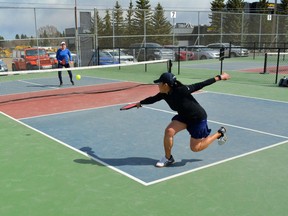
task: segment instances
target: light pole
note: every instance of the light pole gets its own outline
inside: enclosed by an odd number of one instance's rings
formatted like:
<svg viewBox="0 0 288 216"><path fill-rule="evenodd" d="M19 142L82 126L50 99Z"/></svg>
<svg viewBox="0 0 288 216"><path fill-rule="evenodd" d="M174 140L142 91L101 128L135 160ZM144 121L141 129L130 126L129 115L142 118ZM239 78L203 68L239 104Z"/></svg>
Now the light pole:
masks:
<svg viewBox="0 0 288 216"><path fill-rule="evenodd" d="M75 20L75 47L77 58L77 66L79 66L79 54L78 50L79 52L78 47L78 26L77 21L78 23L77 16L77 0L75 0L74 14Z"/></svg>

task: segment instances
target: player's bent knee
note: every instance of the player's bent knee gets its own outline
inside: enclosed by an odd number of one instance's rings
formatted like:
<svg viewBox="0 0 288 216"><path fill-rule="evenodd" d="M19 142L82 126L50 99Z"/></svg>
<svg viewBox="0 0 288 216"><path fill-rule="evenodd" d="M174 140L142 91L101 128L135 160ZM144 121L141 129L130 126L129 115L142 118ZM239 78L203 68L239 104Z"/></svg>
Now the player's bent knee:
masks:
<svg viewBox="0 0 288 216"><path fill-rule="evenodd" d="M170 136L170 137L175 135L175 130L172 128L166 128L165 130L165 134L166 136Z"/></svg>
<svg viewBox="0 0 288 216"><path fill-rule="evenodd" d="M191 145L190 143L190 147L191 151L196 152L202 151L201 150L200 145Z"/></svg>

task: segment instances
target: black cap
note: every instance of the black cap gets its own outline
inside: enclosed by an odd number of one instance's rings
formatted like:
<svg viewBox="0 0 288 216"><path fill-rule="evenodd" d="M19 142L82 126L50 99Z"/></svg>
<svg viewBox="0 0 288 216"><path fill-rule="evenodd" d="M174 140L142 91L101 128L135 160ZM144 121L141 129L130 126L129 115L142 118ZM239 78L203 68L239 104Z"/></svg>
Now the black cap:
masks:
<svg viewBox="0 0 288 216"><path fill-rule="evenodd" d="M154 80L154 83L166 83L170 86L173 86L176 80L176 76L174 74L167 72L166 72L162 74L159 78L160 79Z"/></svg>

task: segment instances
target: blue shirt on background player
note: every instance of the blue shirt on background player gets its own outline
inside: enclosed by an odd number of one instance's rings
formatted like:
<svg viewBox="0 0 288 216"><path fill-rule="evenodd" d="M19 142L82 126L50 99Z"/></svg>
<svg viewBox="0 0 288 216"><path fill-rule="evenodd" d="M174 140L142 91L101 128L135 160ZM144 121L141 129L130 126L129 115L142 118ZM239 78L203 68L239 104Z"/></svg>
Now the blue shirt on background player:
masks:
<svg viewBox="0 0 288 216"><path fill-rule="evenodd" d="M58 68L64 68L62 67L69 68L70 68L70 66L69 62L72 61L72 56L70 51L67 47L66 49L66 44L65 42L61 42L61 48L58 49L56 54L56 58L58 62ZM58 77L60 82L60 86L64 85L63 84L62 73L62 71L58 71ZM66 71L68 72L70 80L70 81L74 86L73 78L71 70Z"/></svg>

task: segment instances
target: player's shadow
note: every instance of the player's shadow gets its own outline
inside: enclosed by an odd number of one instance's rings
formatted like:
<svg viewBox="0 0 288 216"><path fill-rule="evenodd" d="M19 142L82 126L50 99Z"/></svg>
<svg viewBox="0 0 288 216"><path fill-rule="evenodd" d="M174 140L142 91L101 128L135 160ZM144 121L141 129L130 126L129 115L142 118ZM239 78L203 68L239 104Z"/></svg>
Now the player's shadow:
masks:
<svg viewBox="0 0 288 216"><path fill-rule="evenodd" d="M156 163L158 161L157 160L145 157L137 157L117 158L103 158L96 155L92 148L88 147L84 147L80 149L80 150L86 153L92 157L91 159L75 159L74 162L85 164L104 165L100 162L113 166L136 165L140 165L138 166L145 165L151 165Z"/></svg>
<svg viewBox="0 0 288 216"><path fill-rule="evenodd" d="M102 165L102 166L105 164L113 166L117 166L134 165L136 166L149 165L155 166L158 160L150 158L144 157L137 157L117 158L104 158L97 156L93 150L89 147L84 147L80 149L80 150L86 153L92 157L91 159L75 159L74 162L83 164ZM185 165L188 163L198 162L203 160L197 159L181 159L183 160L179 161L168 167L180 167Z"/></svg>
<svg viewBox="0 0 288 216"><path fill-rule="evenodd" d="M51 85L47 85L41 84L42 85L38 84L40 85L28 85L25 87L32 88L58 88L59 87L59 83L58 85L54 84L56 85L49 84Z"/></svg>

